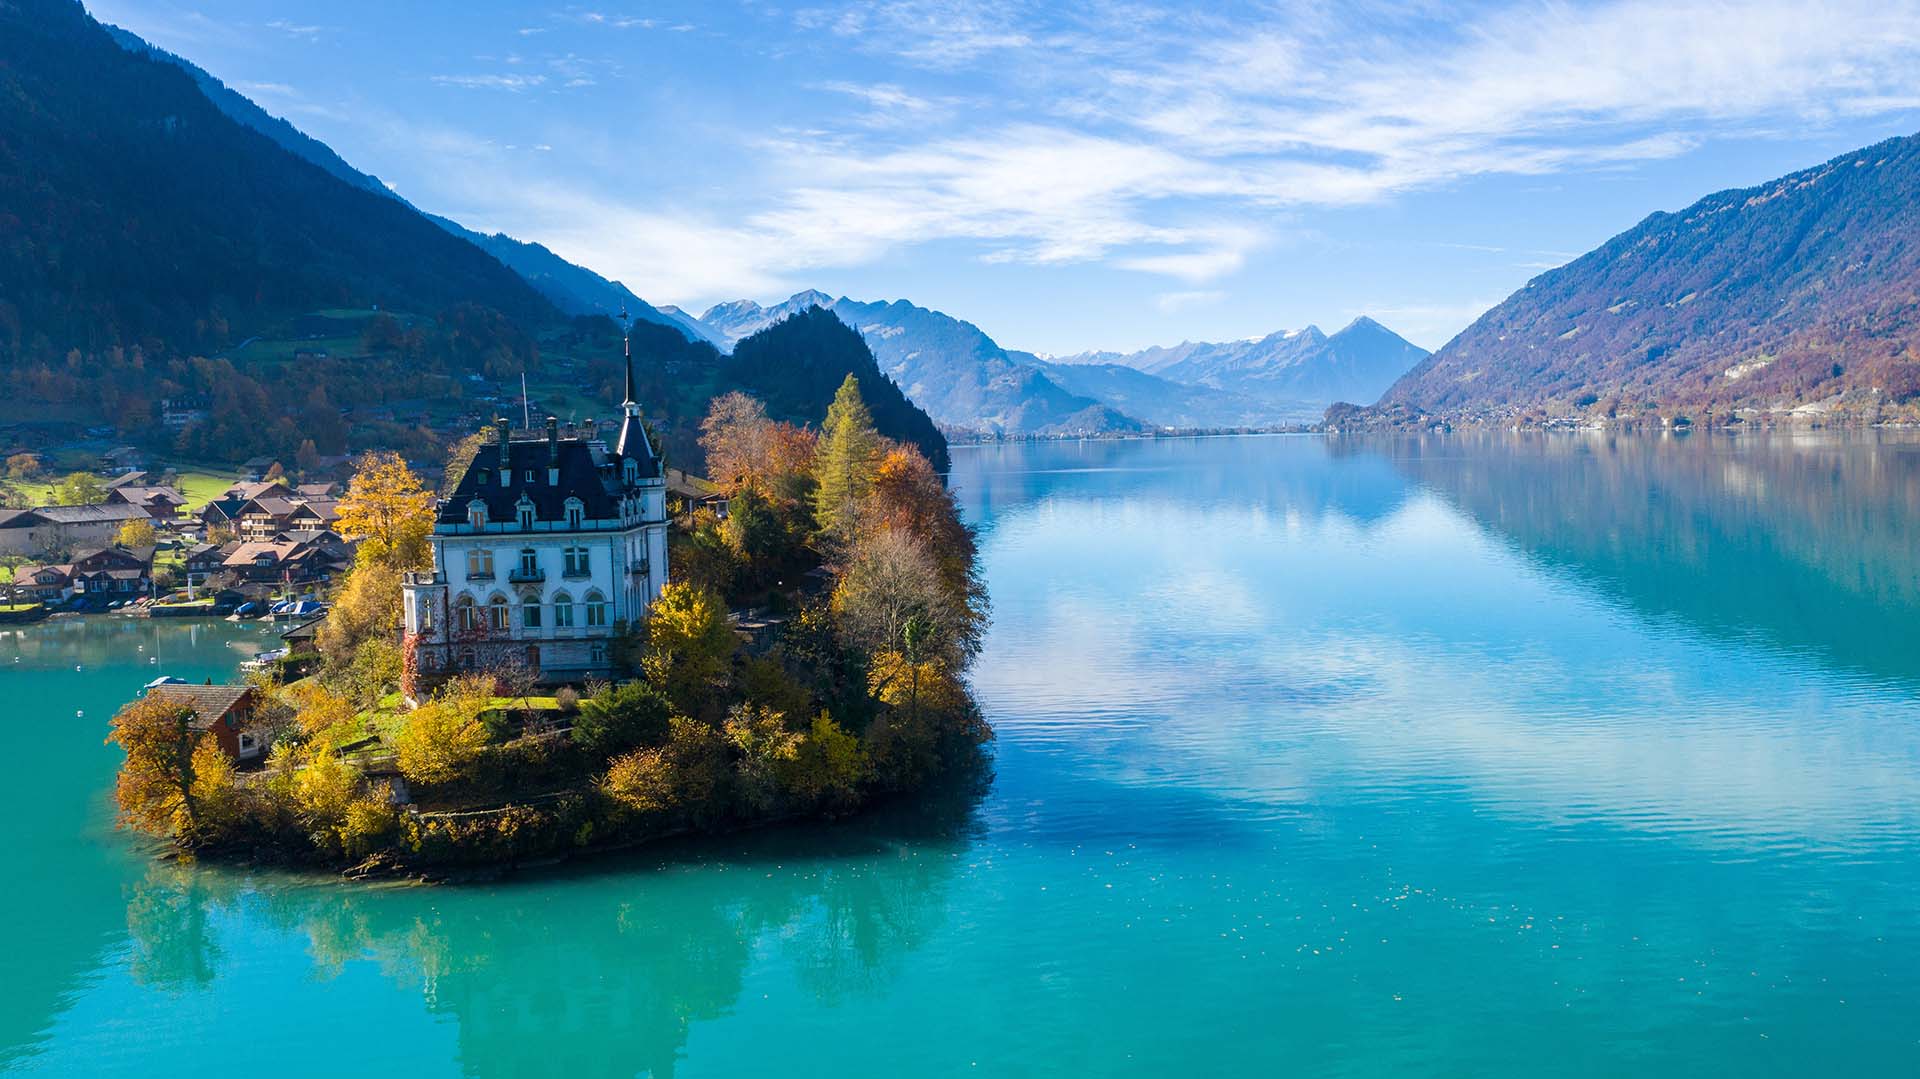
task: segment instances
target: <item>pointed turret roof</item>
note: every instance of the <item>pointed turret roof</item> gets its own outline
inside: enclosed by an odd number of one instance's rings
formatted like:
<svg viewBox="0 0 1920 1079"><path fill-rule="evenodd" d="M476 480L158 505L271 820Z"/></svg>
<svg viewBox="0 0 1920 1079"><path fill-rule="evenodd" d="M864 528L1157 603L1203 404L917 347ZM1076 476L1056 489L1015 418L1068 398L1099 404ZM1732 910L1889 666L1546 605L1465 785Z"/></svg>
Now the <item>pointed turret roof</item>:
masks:
<svg viewBox="0 0 1920 1079"><path fill-rule="evenodd" d="M640 417L640 409L636 400L629 328L623 308L623 350L625 362L625 387L622 405L623 417L614 450L620 458L631 458L638 462L643 478L657 475L658 463Z"/></svg>

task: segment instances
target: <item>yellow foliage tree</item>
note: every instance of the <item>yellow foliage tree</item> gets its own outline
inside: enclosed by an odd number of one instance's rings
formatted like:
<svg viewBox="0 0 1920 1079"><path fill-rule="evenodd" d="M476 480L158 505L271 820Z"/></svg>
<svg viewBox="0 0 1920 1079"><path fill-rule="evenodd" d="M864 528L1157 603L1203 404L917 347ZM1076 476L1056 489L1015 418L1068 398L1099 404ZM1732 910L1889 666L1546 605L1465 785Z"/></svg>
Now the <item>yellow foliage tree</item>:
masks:
<svg viewBox="0 0 1920 1079"><path fill-rule="evenodd" d="M372 559L397 572L426 569L431 565L428 539L433 525L432 495L397 453L375 452L364 455L339 506L333 529L346 539L362 541L361 560Z"/></svg>
<svg viewBox="0 0 1920 1079"><path fill-rule="evenodd" d="M815 718L806 736L798 745L793 762L788 771L790 790L801 799L828 809L842 810L856 807L860 798L860 788L869 771L868 760L857 738L841 727L825 712Z"/></svg>
<svg viewBox="0 0 1920 1079"><path fill-rule="evenodd" d="M122 524L115 536L115 544L132 548L153 546L156 542L156 531L151 519L144 518L129 520Z"/></svg>
<svg viewBox="0 0 1920 1079"><path fill-rule="evenodd" d="M491 698L481 679L469 677L455 680L436 698L415 710L394 740L397 763L408 779L425 784L439 784L455 780L486 749L487 734L478 717Z"/></svg>
<svg viewBox="0 0 1920 1079"><path fill-rule="evenodd" d="M194 799L194 756L196 736L189 727L192 709L156 696L143 696L122 707L113 718L108 742L119 745L126 755L116 780L115 801L122 824L153 835L183 837L191 834L197 808Z"/></svg>
<svg viewBox="0 0 1920 1079"><path fill-rule="evenodd" d="M723 673L739 643L720 600L713 592L682 582L669 582L650 610L647 625L647 650L642 666L651 681L666 690L677 703L700 692Z"/></svg>
<svg viewBox="0 0 1920 1079"><path fill-rule="evenodd" d="M202 737L191 755L191 792L197 816L194 827L204 838L214 838L225 834L238 823L241 815L240 793L235 784L235 773L232 761L214 739Z"/></svg>
<svg viewBox="0 0 1920 1079"><path fill-rule="evenodd" d="M284 695L295 710L295 720L301 732L310 737L347 723L355 717L356 710L352 702L344 696L333 692L316 681L303 681L288 688Z"/></svg>
<svg viewBox="0 0 1920 1079"><path fill-rule="evenodd" d="M705 724L682 717L670 719L668 740L664 746L633 751L614 760L602 785L609 798L640 813L679 812L702 824L720 813L728 767L726 745L719 732Z"/></svg>

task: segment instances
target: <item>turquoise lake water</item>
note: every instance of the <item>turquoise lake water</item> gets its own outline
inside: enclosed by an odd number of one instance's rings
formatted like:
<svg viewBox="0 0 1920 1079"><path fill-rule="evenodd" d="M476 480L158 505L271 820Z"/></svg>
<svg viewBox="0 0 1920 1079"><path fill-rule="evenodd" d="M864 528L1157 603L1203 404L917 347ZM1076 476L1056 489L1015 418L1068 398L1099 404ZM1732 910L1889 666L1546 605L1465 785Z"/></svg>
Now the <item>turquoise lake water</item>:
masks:
<svg viewBox="0 0 1920 1079"><path fill-rule="evenodd" d="M46 623L1 634L0 833L14 868L0 902L0 1070L49 1075L960 1075L1773 1075L1920 1074L1920 443L1882 438L1461 438L1372 441L1288 437L1026 445L957 449L954 480L981 536L996 620L973 681L998 734L992 783L858 822L662 849L478 888L384 888L163 864L110 824L106 717L154 673L222 677L266 639L257 628L108 619Z"/></svg>

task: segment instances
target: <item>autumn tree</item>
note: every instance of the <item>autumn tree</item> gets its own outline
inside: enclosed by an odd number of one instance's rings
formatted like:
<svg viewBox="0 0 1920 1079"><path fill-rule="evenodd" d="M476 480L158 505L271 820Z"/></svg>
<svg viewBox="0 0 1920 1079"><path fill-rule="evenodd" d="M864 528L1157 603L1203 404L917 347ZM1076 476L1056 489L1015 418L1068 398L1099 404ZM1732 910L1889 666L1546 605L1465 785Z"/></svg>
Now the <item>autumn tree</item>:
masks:
<svg viewBox="0 0 1920 1079"><path fill-rule="evenodd" d="M718 731L704 723L678 716L671 718L667 739L662 746L637 750L612 761L601 787L615 803L642 814L671 814L705 826L719 818L726 808L729 768L726 742Z"/></svg>
<svg viewBox="0 0 1920 1079"><path fill-rule="evenodd" d="M442 498L450 497L456 489L482 448L494 442L498 436L497 428L488 424L463 438L448 450L439 493Z"/></svg>
<svg viewBox="0 0 1920 1079"><path fill-rule="evenodd" d="M431 493L424 489L419 478L395 452L376 452L364 455L344 497L340 501L333 529L346 539L361 541L359 560L372 559L400 572L426 569L430 564L429 538L434 522Z"/></svg>
<svg viewBox="0 0 1920 1079"><path fill-rule="evenodd" d="M491 678L469 675L450 681L437 697L414 711L394 740L396 762L409 780L429 785L454 781L485 749L488 736L479 716L491 701Z"/></svg>
<svg viewBox="0 0 1920 1079"><path fill-rule="evenodd" d="M927 627L930 638L955 647L965 636L965 617L948 590L934 560L920 541L907 532L888 529L859 536L831 597L831 607L844 636L870 654L902 649L907 626L914 620Z"/></svg>
<svg viewBox="0 0 1920 1079"><path fill-rule="evenodd" d="M700 445L705 455L709 478L730 494L762 478L772 441L773 424L759 400L745 393L733 391L715 397L701 425Z"/></svg>
<svg viewBox="0 0 1920 1079"><path fill-rule="evenodd" d="M646 630L647 650L641 665L651 681L662 688L675 703L684 709L705 699L712 684L723 674L739 643L718 595L676 580L668 583L649 611Z"/></svg>
<svg viewBox="0 0 1920 1079"><path fill-rule="evenodd" d="M401 619L401 572L384 560L362 553L356 560L355 566L334 595L328 617L320 624L315 643L332 669L343 669L352 663L364 642L389 637Z"/></svg>
<svg viewBox="0 0 1920 1079"><path fill-rule="evenodd" d="M844 534L851 527L850 512L856 504L870 489L883 444L861 394L856 377L847 375L828 410L814 455L813 472L816 485L813 495L816 524L824 532Z"/></svg>
<svg viewBox="0 0 1920 1079"><path fill-rule="evenodd" d="M127 756L116 779L115 799L121 823L152 835L182 837L192 834L196 816L194 760L196 737L189 724L194 712L190 706L155 695L147 695L126 704L113 716L108 742L119 745Z"/></svg>
<svg viewBox="0 0 1920 1079"><path fill-rule="evenodd" d="M150 518L129 519L123 523L116 533L114 542L118 545L131 548L153 546L156 542L156 531Z"/></svg>
<svg viewBox="0 0 1920 1079"><path fill-rule="evenodd" d="M42 470L41 460L39 456L30 452L20 452L8 456L5 463L7 477L14 480L23 481L32 480L39 476Z"/></svg>

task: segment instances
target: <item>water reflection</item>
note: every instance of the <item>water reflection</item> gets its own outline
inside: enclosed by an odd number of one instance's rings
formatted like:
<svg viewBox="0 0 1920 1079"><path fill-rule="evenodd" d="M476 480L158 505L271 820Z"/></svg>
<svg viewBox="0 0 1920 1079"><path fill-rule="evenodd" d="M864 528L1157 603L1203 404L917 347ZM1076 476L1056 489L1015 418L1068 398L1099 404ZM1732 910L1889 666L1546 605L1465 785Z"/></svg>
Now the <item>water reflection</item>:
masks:
<svg viewBox="0 0 1920 1079"><path fill-rule="evenodd" d="M1368 468L1383 457L1410 479L1438 493L1485 528L1512 541L1550 570L1573 575L1650 618L1684 620L1690 630L1734 642L1759 638L1776 647L1812 653L1825 666L1920 684L1920 649L1914 642L1920 607L1920 439L1902 436L1817 433L1710 437L1487 435L1334 441L1331 452Z"/></svg>
<svg viewBox="0 0 1920 1079"><path fill-rule="evenodd" d="M173 866L154 866L129 898L130 974L142 986L176 991L209 985L238 941L223 940L220 924L243 925L234 936L257 940L262 927L303 941L311 976L331 980L371 963L389 983L417 997L429 1014L453 1020L460 1067L471 1075L671 1076L693 1028L731 1012L750 967L783 963L801 989L823 1003L882 991L901 963L943 924L956 857L991 778L982 773L943 791L928 805L898 806L853 827L799 829L595 861L563 872L514 878L498 885L443 888L344 888Z"/></svg>
<svg viewBox="0 0 1920 1079"><path fill-rule="evenodd" d="M1912 646L1919 587L1920 455L1914 442L1880 437L1746 440L1452 436L1376 441L1194 440L1173 456L1159 443L995 447L956 456L956 482L988 520L998 625L979 674L988 708L1015 737L1096 778L1148 788L1172 784L1233 800L1260 819L1352 799L1420 802L1457 787L1484 807L1550 828L1592 823L1758 853L1900 859L1920 835L1920 650Z"/></svg>

